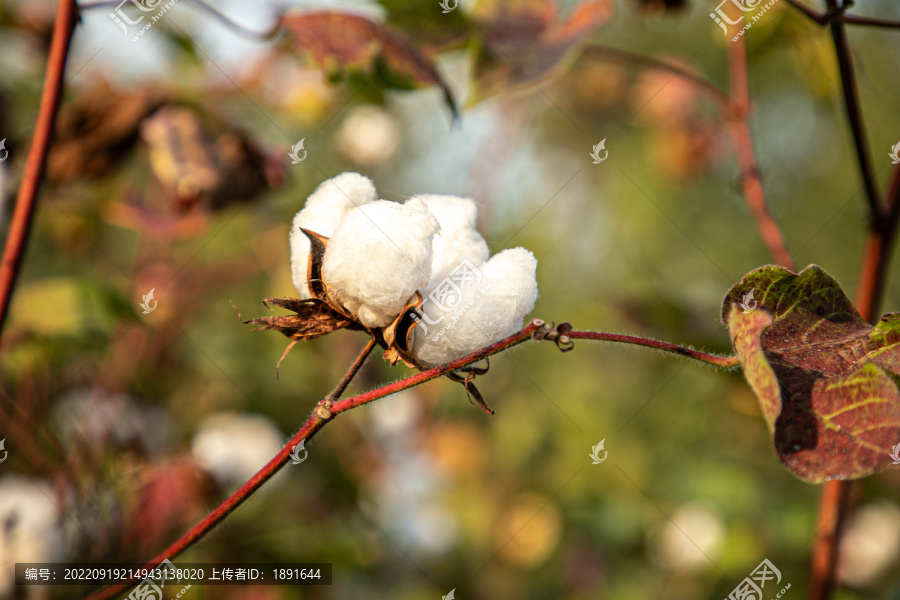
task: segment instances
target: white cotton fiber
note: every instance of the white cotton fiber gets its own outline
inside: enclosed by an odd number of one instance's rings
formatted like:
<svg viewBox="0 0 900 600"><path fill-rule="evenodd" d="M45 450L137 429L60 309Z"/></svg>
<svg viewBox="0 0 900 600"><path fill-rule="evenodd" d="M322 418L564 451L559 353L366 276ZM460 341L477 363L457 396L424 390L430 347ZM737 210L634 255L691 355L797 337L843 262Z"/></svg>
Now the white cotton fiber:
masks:
<svg viewBox="0 0 900 600"><path fill-rule="evenodd" d="M451 296L436 301L427 297L423 306L424 318L413 330L412 355L424 366L435 366L466 355L503 338L521 329L524 318L533 308L538 295L536 279L536 259L531 252L523 248L503 250L477 268L482 278L472 277L462 282L455 282L462 289L462 298L458 302ZM448 311L440 306L455 303Z"/></svg>
<svg viewBox="0 0 900 600"><path fill-rule="evenodd" d="M483 263L489 257L489 250L485 241L476 228L477 206L472 199L446 195L423 194L413 197L422 201L428 209L436 218L440 226L440 231L434 236L431 280L422 295L430 294L435 287L452 273L466 260L476 267Z"/></svg>
<svg viewBox="0 0 900 600"><path fill-rule="evenodd" d="M439 227L438 222L421 200L412 199L404 204L380 200L349 210L328 243L323 267L323 275L331 295L368 327L383 327L389 325L398 315L412 295L427 284L431 276L432 240Z"/></svg>
<svg viewBox="0 0 900 600"><path fill-rule="evenodd" d="M314 192L308 197L304 206L294 217L290 232L291 268L293 284L302 299L310 298L307 282L308 259L310 247L308 239L301 229L301 227L329 238L338 227L341 221L349 210L376 200L377 196L375 187L371 180L360 174L352 172L345 172L320 184Z"/></svg>

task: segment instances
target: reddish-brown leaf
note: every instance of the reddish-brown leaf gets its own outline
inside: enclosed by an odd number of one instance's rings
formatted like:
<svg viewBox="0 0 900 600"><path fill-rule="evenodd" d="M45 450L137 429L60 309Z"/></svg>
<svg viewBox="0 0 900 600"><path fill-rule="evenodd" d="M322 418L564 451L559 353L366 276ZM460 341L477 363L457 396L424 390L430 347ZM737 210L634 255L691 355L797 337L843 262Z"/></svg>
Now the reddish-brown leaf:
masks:
<svg viewBox="0 0 900 600"><path fill-rule="evenodd" d="M891 447L900 442L900 313L887 314L874 328L861 317L837 283L817 266L809 266L798 275L778 267L765 267L751 272L727 293L721 313L743 366L744 374L759 399L777 454L785 466L798 477L811 482L856 478L873 474L891 463Z"/></svg>
<svg viewBox="0 0 900 600"><path fill-rule="evenodd" d="M282 24L292 35L299 48L309 56L311 60L333 75L348 72L360 73L374 78L387 88L412 89L435 84L442 89L450 106L454 107L450 90L431 61L411 40L405 39L397 32L365 16L343 12L329 11L315 11L298 14L293 14L282 16Z"/></svg>

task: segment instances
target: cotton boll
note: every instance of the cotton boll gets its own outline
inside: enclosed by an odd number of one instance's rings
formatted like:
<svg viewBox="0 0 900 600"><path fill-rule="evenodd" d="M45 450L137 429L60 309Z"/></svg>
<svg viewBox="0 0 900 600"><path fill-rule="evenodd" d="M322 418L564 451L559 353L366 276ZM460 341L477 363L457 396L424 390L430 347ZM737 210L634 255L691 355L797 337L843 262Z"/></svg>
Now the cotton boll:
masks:
<svg viewBox="0 0 900 600"><path fill-rule="evenodd" d="M428 283L431 274L432 240L439 227L438 222L421 200L412 199L404 204L381 200L369 203L349 211L329 242L323 265L323 277L328 286L329 293L367 327L385 327L393 321L413 294Z"/></svg>
<svg viewBox="0 0 900 600"><path fill-rule="evenodd" d="M454 275L423 302L422 321L413 329L412 354L423 366L434 366L461 357L510 335L521 328L525 315L532 310L538 295L536 279L536 260L531 252L522 247L502 251L480 266L477 271ZM453 293L445 295L440 292L454 284L462 295Z"/></svg>
<svg viewBox="0 0 900 600"><path fill-rule="evenodd" d="M431 282L423 292L426 296L432 292L438 284L450 275L466 260L476 267L482 264L489 257L489 250L485 241L476 228L477 206L473 200L454 196L425 194L414 197L421 200L438 221L441 230L434 236Z"/></svg>
<svg viewBox="0 0 900 600"><path fill-rule="evenodd" d="M348 210L376 200L377 196L375 187L371 180L359 173L345 172L320 184L314 192L308 197L303 209L296 213L291 226L290 238L292 281L302 299L311 298L307 283L308 261L310 247L308 239L301 228L315 232L329 238L335 231Z"/></svg>

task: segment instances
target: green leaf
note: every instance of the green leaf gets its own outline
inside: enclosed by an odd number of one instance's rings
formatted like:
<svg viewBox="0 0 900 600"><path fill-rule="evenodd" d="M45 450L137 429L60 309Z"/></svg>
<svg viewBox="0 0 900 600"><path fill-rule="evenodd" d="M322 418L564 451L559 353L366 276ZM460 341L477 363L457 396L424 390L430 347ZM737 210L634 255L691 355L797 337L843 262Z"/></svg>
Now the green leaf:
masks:
<svg viewBox="0 0 900 600"><path fill-rule="evenodd" d="M900 439L900 313L887 314L874 328L862 318L838 284L825 272L813 264L798 274L771 265L751 272L729 290L722 307L722 316L743 366L745 376L759 400L779 458L790 471L803 480L816 483L836 479L852 479L874 474L893 462L889 452Z"/></svg>

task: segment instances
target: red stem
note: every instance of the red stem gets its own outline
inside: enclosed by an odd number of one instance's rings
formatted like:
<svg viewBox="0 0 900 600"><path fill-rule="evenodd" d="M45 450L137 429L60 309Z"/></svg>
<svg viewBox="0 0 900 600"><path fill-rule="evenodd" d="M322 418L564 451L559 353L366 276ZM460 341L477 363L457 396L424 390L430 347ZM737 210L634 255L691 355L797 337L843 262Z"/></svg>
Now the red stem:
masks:
<svg viewBox="0 0 900 600"><path fill-rule="evenodd" d="M851 55L842 22L851 22L847 16L842 14L836 0L827 0L828 14L824 16L830 23L833 40L841 72L845 105L870 208L867 237L856 297L856 307L865 319L872 322L877 316L884 291L887 268L900 216L900 169L896 170L886 195L887 203L883 205L876 188L863 126ZM834 481L825 484L822 491L817 526L818 532L811 560L811 574L808 598L812 600L825 600L831 597L837 584L836 572L839 556L839 545L847 514L856 492L862 490L862 482Z"/></svg>
<svg viewBox="0 0 900 600"><path fill-rule="evenodd" d="M182 552L212 529L246 500L286 464L295 446L310 439L328 422L340 413L437 378L519 344L531 338L554 340L561 344L568 341L541 320L534 320L522 330L506 338L467 356L377 389L343 400L330 400L337 390L319 402L304 425L267 464L216 508L168 547L145 564L148 569L156 566L166 559L170 559ZM589 339L641 345L682 355L721 367L733 367L739 364L737 357L719 357L668 343L631 336L587 331L570 331L564 335L571 339ZM137 579L133 579L101 589L86 600L104 600L112 597L125 589ZM349 382L349 375L357 370L374 345L374 338L362 352L342 382Z"/></svg>
<svg viewBox="0 0 900 600"><path fill-rule="evenodd" d="M38 115L31 146L25 168L0 265L0 332L2 332L9 310L12 295L19 273L32 222L37 197L43 177L61 97L66 61L77 16L77 7L74 0L59 0Z"/></svg>
<svg viewBox="0 0 900 600"><path fill-rule="evenodd" d="M781 231L774 219L767 205L759 171L754 155L748 120L750 105L748 85L747 50L744 36L728 45L729 76L730 80L729 117L729 127L740 171L743 196L765 246L776 263L792 271L796 270L790 253L787 248Z"/></svg>
<svg viewBox="0 0 900 600"><path fill-rule="evenodd" d="M731 368L739 365L741 360L736 356L723 357L709 354L681 346L665 342L626 335L601 332L583 331L572 331L565 334L571 339L586 339L639 345L669 352L701 361L711 365L723 368Z"/></svg>

